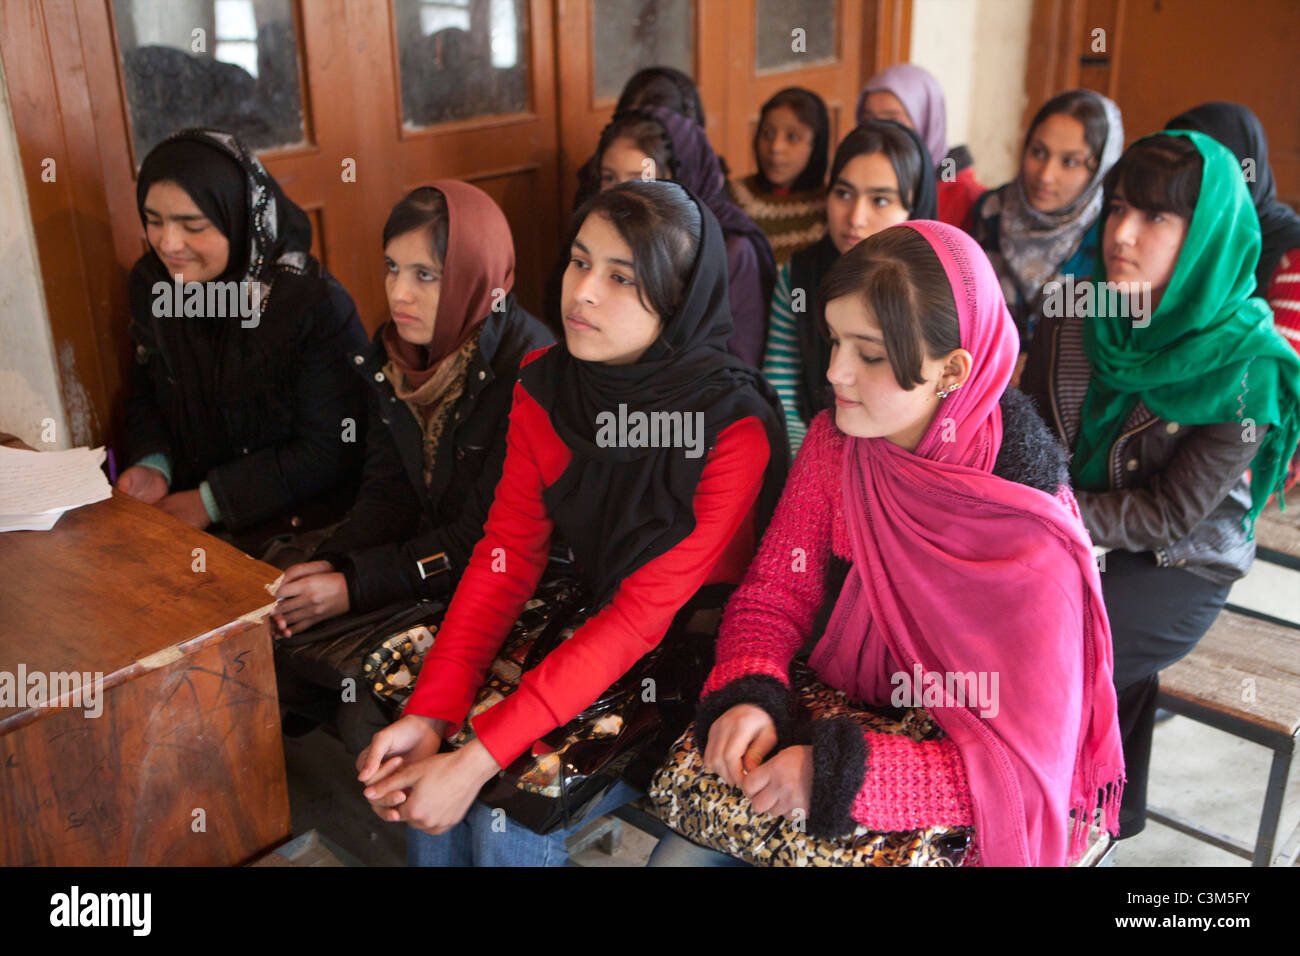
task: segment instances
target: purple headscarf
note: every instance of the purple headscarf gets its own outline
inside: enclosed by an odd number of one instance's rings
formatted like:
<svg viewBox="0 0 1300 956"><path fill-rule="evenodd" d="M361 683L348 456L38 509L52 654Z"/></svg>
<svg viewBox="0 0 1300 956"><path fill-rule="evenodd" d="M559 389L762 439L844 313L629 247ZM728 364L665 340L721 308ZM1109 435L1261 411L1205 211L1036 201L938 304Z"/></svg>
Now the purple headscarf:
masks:
<svg viewBox="0 0 1300 956"><path fill-rule="evenodd" d="M936 165L942 163L947 154L946 129L946 111L943 91L935 77L925 69L909 63L900 63L889 67L873 76L864 87L856 108L856 122L861 125L865 118L863 114L867 95L872 92L889 92L896 96L904 107L914 128L924 141L930 154Z"/></svg>
<svg viewBox="0 0 1300 956"><path fill-rule="evenodd" d="M719 158L713 149L703 128L692 120L663 107L643 107L640 111L654 117L666 130L671 141L674 178L697 196L714 214L725 233L743 234L755 247L766 288L771 288L776 274L775 260L768 239L759 226L729 198L726 189L726 180Z"/></svg>

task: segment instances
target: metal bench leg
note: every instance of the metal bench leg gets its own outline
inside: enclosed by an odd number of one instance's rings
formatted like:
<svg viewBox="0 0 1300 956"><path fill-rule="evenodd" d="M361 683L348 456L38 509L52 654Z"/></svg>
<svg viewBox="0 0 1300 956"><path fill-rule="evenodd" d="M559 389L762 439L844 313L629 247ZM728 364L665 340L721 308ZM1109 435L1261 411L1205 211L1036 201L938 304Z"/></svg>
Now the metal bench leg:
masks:
<svg viewBox="0 0 1300 956"><path fill-rule="evenodd" d="M1252 865L1258 867L1266 867L1270 864L1292 758L1292 749L1274 751Z"/></svg>

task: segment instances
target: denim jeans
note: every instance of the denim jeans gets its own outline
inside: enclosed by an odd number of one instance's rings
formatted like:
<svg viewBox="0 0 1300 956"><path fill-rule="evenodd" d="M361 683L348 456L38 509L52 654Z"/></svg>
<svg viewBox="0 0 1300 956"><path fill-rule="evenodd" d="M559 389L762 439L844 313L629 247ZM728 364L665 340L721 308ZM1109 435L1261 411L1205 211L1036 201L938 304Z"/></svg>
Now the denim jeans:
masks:
<svg viewBox="0 0 1300 956"><path fill-rule="evenodd" d="M436 835L408 827L407 846L407 861L410 866L454 867L459 866L567 866L569 858L566 842L583 825L642 796L640 791L620 780L583 819L569 828L541 836L507 817L505 813L476 800L463 821L444 833Z"/></svg>
<svg viewBox="0 0 1300 956"><path fill-rule="evenodd" d="M653 867L746 867L751 865L746 862L718 851L698 845L673 832L669 832L663 836L652 853L646 866Z"/></svg>

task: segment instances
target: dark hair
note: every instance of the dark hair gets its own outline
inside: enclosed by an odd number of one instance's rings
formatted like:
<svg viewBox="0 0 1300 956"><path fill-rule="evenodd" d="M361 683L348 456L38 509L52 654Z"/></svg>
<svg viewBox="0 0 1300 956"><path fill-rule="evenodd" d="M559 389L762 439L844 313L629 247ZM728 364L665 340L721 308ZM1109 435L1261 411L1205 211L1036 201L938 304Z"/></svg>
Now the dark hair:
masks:
<svg viewBox="0 0 1300 956"><path fill-rule="evenodd" d="M575 213L568 246L572 245L583 223L590 215L599 214L611 222L631 250L638 297L642 305L666 321L675 313L692 272L702 235L702 221L699 209L691 195L678 184L660 181L638 181L619 184L593 196Z"/></svg>
<svg viewBox="0 0 1300 956"><path fill-rule="evenodd" d="M665 127L654 117L639 110L633 109L617 113L603 131L595 154L596 166L594 173L599 184L600 166L605 152L617 139L629 139L655 163L656 178L661 178L661 171L667 171L674 180L677 176L671 139Z"/></svg>
<svg viewBox="0 0 1300 956"><path fill-rule="evenodd" d="M755 130L752 146L758 168L758 176L761 187L770 190L774 186L766 177L758 160L758 146L764 120L769 111L781 107L789 109L794 113L799 122L812 131L813 147L808 162L793 183L790 189L797 191L816 189L823 185L827 165L829 148L829 121L827 109L823 101L815 92L799 87L788 87L775 94L763 104Z"/></svg>
<svg viewBox="0 0 1300 956"><path fill-rule="evenodd" d="M872 311L882 331L885 348L897 382L907 391L924 382L921 374L923 357L937 358L961 347L959 320L954 295L943 266L931 245L918 231L902 224L884 229L860 242L837 259L820 283L819 294L823 306L831 300L851 295L860 298ZM830 336L823 313L820 332Z"/></svg>
<svg viewBox="0 0 1300 956"><path fill-rule="evenodd" d="M437 263L442 263L445 259L447 249L449 217L445 198L439 189L428 186L416 188L395 205L383 228L382 238L384 247L395 237L419 230L426 232Z"/></svg>
<svg viewBox="0 0 1300 956"><path fill-rule="evenodd" d="M1060 93L1050 99L1037 111L1026 132L1022 146L1022 157L1027 150L1034 133L1041 123L1052 115L1067 115L1077 120L1083 126L1085 143L1091 153L1087 164L1089 169L1096 170L1106 143L1109 125L1103 105L1096 96L1085 90L1079 89Z"/></svg>
<svg viewBox="0 0 1300 956"><path fill-rule="evenodd" d="M640 70L630 78L624 86L616 105L615 112L641 107L660 106L693 120L702 127L706 125L704 111L697 87L688 75L670 67L654 66Z"/></svg>
<svg viewBox="0 0 1300 956"><path fill-rule="evenodd" d="M860 155L881 153L887 157L895 173L898 184L900 200L910 215L915 211L919 198L918 194L922 180L922 157L917 150L915 141L902 126L895 122L886 120L868 120L851 131L837 147L826 188L829 193L850 161Z"/></svg>
<svg viewBox="0 0 1300 956"><path fill-rule="evenodd" d="M1199 197L1203 165L1201 154L1189 136L1155 134L1140 139L1128 148L1104 178L1102 216L1106 217L1112 197L1117 188L1121 189L1128 205L1147 213L1171 212L1185 219L1191 219Z"/></svg>

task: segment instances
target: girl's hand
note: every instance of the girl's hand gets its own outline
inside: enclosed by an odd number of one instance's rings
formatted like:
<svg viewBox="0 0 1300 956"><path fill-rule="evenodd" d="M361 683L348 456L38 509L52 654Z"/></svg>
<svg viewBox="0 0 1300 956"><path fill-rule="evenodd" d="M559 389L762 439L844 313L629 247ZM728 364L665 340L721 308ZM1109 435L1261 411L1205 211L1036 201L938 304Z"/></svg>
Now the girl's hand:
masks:
<svg viewBox="0 0 1300 956"><path fill-rule="evenodd" d="M334 571L333 565L326 561L315 561L293 565L287 570L277 592L277 605L271 616L281 636L290 636L294 630L302 631L323 620L346 613L350 608L346 579L342 573Z"/></svg>
<svg viewBox="0 0 1300 956"><path fill-rule="evenodd" d="M386 778L405 762L412 762L437 754L446 728L445 721L407 715L373 735L370 745L357 757L358 780L364 785L373 786Z"/></svg>
<svg viewBox="0 0 1300 956"><path fill-rule="evenodd" d="M769 813L798 821L807 821L811 806L813 774L813 754L811 745L787 747L765 763L748 773L741 785L743 792L750 798L753 809L759 813Z"/></svg>
<svg viewBox="0 0 1300 956"><path fill-rule="evenodd" d="M200 530L207 528L211 523L199 489L194 489L166 495L156 503L158 507L189 525Z"/></svg>
<svg viewBox="0 0 1300 956"><path fill-rule="evenodd" d="M168 495L168 485L161 471L148 466L135 465L128 468L119 475L116 487L124 493L147 504L156 504Z"/></svg>
<svg viewBox="0 0 1300 956"><path fill-rule="evenodd" d="M715 721L710 729L703 760L705 768L715 773L732 786L742 786L746 773L758 767L777 742L776 727L770 715L760 707L750 704L740 704L731 708Z"/></svg>
<svg viewBox="0 0 1300 956"><path fill-rule="evenodd" d="M388 822L406 821L410 826L439 835L462 821L484 784L496 774L500 768L485 747L476 738L457 752L435 755L406 765L377 784L367 788L365 794L378 815Z"/></svg>

